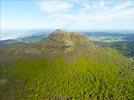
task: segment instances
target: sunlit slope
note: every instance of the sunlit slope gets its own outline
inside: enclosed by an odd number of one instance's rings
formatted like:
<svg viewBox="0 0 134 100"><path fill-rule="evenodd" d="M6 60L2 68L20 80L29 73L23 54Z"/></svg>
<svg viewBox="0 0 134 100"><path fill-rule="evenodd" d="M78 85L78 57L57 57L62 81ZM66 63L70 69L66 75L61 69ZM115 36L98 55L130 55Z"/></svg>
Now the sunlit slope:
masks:
<svg viewBox="0 0 134 100"><path fill-rule="evenodd" d="M88 38L85 36L84 36L77 32L68 32L58 29L52 33L48 38L54 41L66 44L67 45L79 45L84 44L89 42Z"/></svg>
<svg viewBox="0 0 134 100"><path fill-rule="evenodd" d="M124 57L116 51L111 49L101 47L92 43L85 38L85 35L81 43L77 43L71 39L72 43L63 41L71 41L63 37L62 42L48 38L43 40L37 43L31 44L24 44L20 43L12 45L2 48L0 52L1 58L0 69L1 67L1 89L2 99L15 99L22 98L27 100L27 97L34 100L65 100L69 99L84 100L91 100L89 99L97 100L95 99L102 100L106 99L117 100L126 100L130 99L130 100L134 99L134 77L133 66L134 64L129 61L126 57ZM62 35L57 34L59 35L58 38ZM80 39L75 39L76 41ZM83 41L87 41L86 43Z"/></svg>

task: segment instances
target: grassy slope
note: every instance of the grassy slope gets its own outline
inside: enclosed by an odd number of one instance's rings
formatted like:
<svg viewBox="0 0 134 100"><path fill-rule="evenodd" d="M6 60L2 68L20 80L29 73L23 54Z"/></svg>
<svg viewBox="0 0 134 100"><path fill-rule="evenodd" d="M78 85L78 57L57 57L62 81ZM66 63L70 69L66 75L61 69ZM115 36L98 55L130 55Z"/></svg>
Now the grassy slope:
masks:
<svg viewBox="0 0 134 100"><path fill-rule="evenodd" d="M111 49L108 49L93 45L92 43L84 46L69 47L68 49L73 48L71 51L65 50L67 48L62 45L64 44L57 43L50 41L45 42L41 41L40 43L29 45L24 44L19 46L17 45L10 46L0 52L2 56L1 59L1 80L5 79L8 81L4 83L6 84L1 84L1 87L2 99L27 99L26 97L33 99L48 99L52 100L59 99L63 100L70 99L76 99L81 100L86 99L97 99L101 100L106 99L117 99L121 100L134 99L134 74L132 69L133 63L129 68L129 62L126 58L121 55L116 51ZM7 57L11 58L13 59L8 59Z"/></svg>

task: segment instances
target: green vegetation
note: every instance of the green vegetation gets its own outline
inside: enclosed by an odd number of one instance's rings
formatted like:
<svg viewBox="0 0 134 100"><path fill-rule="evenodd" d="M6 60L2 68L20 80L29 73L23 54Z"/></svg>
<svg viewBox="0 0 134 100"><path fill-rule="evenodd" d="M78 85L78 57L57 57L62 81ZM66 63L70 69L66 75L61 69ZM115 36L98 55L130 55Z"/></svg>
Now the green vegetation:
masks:
<svg viewBox="0 0 134 100"><path fill-rule="evenodd" d="M127 58L118 53L117 51L109 48L104 48L94 44L90 42L83 45L76 45L67 46L63 43L50 40L43 40L39 42L32 44L18 44L10 45L4 48L0 49L0 56L1 54L0 63L0 97L4 100L28 100L26 99L35 100L92 100L134 100L134 63Z"/></svg>
<svg viewBox="0 0 134 100"><path fill-rule="evenodd" d="M113 48L117 50L126 56L130 57L134 57L134 41L122 41L118 42L104 42L96 43L102 45L103 46Z"/></svg>
<svg viewBox="0 0 134 100"><path fill-rule="evenodd" d="M14 61L14 65L12 69L12 70L6 68L4 64L3 67L4 71L1 75L7 79L7 81L1 88L7 90L2 91L2 97L5 98L10 98L13 96L13 98L20 98L28 97L33 99L35 98L46 99L50 98L51 100L56 99L76 99L80 100L87 99L97 99L101 100L106 99L112 99L110 100L116 99L125 100L130 99L130 100L134 99L134 79L133 75L134 75L132 71L124 67L120 67L115 63L111 62L111 65L106 62L97 62L93 61L90 57L84 56L77 58L70 62L64 59L63 57L59 56L60 57L50 58L38 58L32 59L22 58L18 58Z"/></svg>

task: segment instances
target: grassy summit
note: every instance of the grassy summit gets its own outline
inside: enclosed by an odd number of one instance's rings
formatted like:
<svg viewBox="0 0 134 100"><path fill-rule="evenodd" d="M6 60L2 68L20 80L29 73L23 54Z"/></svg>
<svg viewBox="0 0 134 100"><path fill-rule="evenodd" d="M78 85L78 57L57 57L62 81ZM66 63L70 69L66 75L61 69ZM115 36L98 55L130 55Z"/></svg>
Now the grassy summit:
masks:
<svg viewBox="0 0 134 100"><path fill-rule="evenodd" d="M21 43L10 45L0 49L0 75L1 73L0 82L0 87L1 91L0 92L2 100L8 99L11 100L11 99L16 100L21 99L28 100L26 99L35 100L94 100L134 100L134 63L129 61L128 59L120 54L115 50L101 47L92 43L84 36L80 34L66 32L61 30L57 30L46 38L36 43L27 44Z"/></svg>
<svg viewBox="0 0 134 100"><path fill-rule="evenodd" d="M59 29L58 29L52 33L49 37L51 40L58 42L65 43L67 45L78 45L88 43L89 41L87 37L80 34L81 33L75 32L69 32L63 31Z"/></svg>

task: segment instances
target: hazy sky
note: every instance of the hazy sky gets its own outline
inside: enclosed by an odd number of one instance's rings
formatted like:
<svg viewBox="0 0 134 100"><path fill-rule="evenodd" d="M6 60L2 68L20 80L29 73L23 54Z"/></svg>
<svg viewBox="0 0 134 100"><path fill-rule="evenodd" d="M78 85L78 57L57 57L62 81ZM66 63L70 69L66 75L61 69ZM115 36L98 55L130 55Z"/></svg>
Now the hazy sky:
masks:
<svg viewBox="0 0 134 100"><path fill-rule="evenodd" d="M55 29L58 28L75 30L79 29L80 30L86 30L107 29L134 29L134 0L0 0L0 4L1 8L0 15L1 19L0 20L1 27L2 29L9 28L18 29L22 29L45 28L43 29L51 28Z"/></svg>

